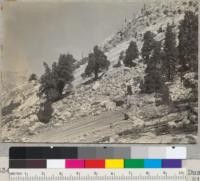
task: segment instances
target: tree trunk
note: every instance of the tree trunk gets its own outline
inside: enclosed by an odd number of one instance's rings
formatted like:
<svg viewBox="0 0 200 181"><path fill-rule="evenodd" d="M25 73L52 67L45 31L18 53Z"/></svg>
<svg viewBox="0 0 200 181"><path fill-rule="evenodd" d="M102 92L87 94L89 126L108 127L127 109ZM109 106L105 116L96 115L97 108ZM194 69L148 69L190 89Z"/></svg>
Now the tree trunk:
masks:
<svg viewBox="0 0 200 181"><path fill-rule="evenodd" d="M168 81L172 80L171 79L171 68L169 64L168 69Z"/></svg>
<svg viewBox="0 0 200 181"><path fill-rule="evenodd" d="M95 75L95 80L99 79L98 78L98 66L95 67L95 73L94 71Z"/></svg>

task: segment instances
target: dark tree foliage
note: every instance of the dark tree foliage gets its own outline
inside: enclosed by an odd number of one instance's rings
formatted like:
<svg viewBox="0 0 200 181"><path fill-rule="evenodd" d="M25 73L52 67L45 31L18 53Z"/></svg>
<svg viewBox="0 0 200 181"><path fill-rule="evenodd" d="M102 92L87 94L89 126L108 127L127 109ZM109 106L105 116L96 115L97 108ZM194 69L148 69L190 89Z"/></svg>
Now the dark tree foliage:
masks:
<svg viewBox="0 0 200 181"><path fill-rule="evenodd" d="M143 46L141 50L141 54L145 64L146 63L149 61L150 55L151 55L155 40L154 39L154 35L151 31L147 31L144 35L143 40Z"/></svg>
<svg viewBox="0 0 200 181"><path fill-rule="evenodd" d="M42 75L40 79L41 87L40 85L39 95L42 96L44 94L48 100L50 100L55 99L51 97L51 93L53 89L54 90L57 92L55 88L56 86L56 81L54 77L50 68L46 62L43 63L45 71L43 75ZM56 95L55 97L57 97Z"/></svg>
<svg viewBox="0 0 200 181"><path fill-rule="evenodd" d="M145 69L146 74L144 78L144 82L142 82L140 86L141 90L141 93L148 93L146 94L155 93L160 93L161 89L162 91L163 83L161 71L160 65L161 51L161 43L159 42L155 42L154 45L152 55L149 60L147 64L147 66L146 71Z"/></svg>
<svg viewBox="0 0 200 181"><path fill-rule="evenodd" d="M166 78L167 81L172 81L174 77L175 73L176 66L178 57L177 56L176 39L175 33L173 32L173 28L172 26L168 24L167 27L165 35L164 46L163 60L162 69Z"/></svg>
<svg viewBox="0 0 200 181"><path fill-rule="evenodd" d="M192 93L193 101L197 101L198 99L198 50L198 14L194 14L196 13L190 11L186 11L185 14L184 18L181 22L179 28L179 37L178 35L179 43L179 47L178 45L179 53L179 62L181 66L180 70L181 72L181 77L185 86L186 86L184 78L184 74L188 72L195 72L195 76L193 81L189 82L188 83L187 87L189 87L192 89Z"/></svg>
<svg viewBox="0 0 200 181"><path fill-rule="evenodd" d="M29 81L30 82L34 80L37 80L37 75L33 73L30 75L28 82Z"/></svg>
<svg viewBox="0 0 200 181"><path fill-rule="evenodd" d="M127 95L132 95L133 93L131 85L128 85L127 88Z"/></svg>
<svg viewBox="0 0 200 181"><path fill-rule="evenodd" d="M40 108L37 114L37 116L40 122L47 123L49 122L52 116L53 111L52 104L50 101L46 101L40 105Z"/></svg>
<svg viewBox="0 0 200 181"><path fill-rule="evenodd" d="M179 37L178 35L179 43L178 47L179 53L179 62L181 66L182 74L187 71L190 70L196 72L198 71L198 15L190 11L186 11L185 14L184 18L181 22L179 28Z"/></svg>
<svg viewBox="0 0 200 181"><path fill-rule="evenodd" d="M72 55L68 54L67 55L61 54L63 55L60 55L57 65L55 62L52 66L52 72L55 77L56 81L57 81L56 85L56 89L57 89L60 95L62 95L63 90L66 84L69 84L72 80L73 82L73 72L75 67L74 64L76 60L74 59Z"/></svg>
<svg viewBox="0 0 200 181"><path fill-rule="evenodd" d="M135 66L135 63L133 63L133 60L137 58L138 58L139 53L136 42L132 41L131 41L127 50L126 51L126 55L124 59L124 65L128 67L132 67Z"/></svg>
<svg viewBox="0 0 200 181"><path fill-rule="evenodd" d="M104 70L108 70L108 68L110 64L110 62L108 61L106 56L103 51L100 50L98 46L95 46L93 52L94 53L90 53L88 59L88 64L85 70L85 75L87 76L91 76L91 74L94 74L95 76L95 80L99 79L98 78L98 74Z"/></svg>
<svg viewBox="0 0 200 181"><path fill-rule="evenodd" d="M62 95L63 90L66 84L70 84L73 79L73 73L75 66L74 67L75 60L72 55L68 54L66 55L62 54L59 58L58 63L54 62L52 65L52 68L49 67L47 63L44 63L45 73L41 76L40 83L41 81L40 91L40 95L42 95L44 94L49 101L55 101L59 99Z"/></svg>
<svg viewBox="0 0 200 181"><path fill-rule="evenodd" d="M94 53L90 53L88 57L88 65L86 67L85 72L85 76L91 76L92 73L94 73L95 61Z"/></svg>
<svg viewBox="0 0 200 181"><path fill-rule="evenodd" d="M40 80L41 85L40 87L39 94L40 96L45 95L46 99L52 101L56 101L58 99L59 95L58 90L56 88L56 84L57 84L56 80L55 75L53 75L52 71L46 62L44 62L45 72L41 77Z"/></svg>
<svg viewBox="0 0 200 181"><path fill-rule="evenodd" d="M157 31L158 33L162 33L163 31L162 27L160 27Z"/></svg>

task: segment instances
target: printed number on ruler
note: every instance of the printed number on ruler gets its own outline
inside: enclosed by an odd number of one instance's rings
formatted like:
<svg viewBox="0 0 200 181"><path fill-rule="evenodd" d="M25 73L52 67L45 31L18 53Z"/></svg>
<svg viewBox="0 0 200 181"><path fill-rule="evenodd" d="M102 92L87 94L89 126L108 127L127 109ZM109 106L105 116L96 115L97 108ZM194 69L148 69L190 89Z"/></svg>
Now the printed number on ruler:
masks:
<svg viewBox="0 0 200 181"><path fill-rule="evenodd" d="M0 174L2 175L10 173L9 172L9 168L7 168L3 167L5 168L0 168Z"/></svg>
<svg viewBox="0 0 200 181"><path fill-rule="evenodd" d="M130 181L134 180L139 181L175 181L186 181L186 169L67 169L69 170L63 169L10 169L10 181L87 181L112 181Z"/></svg>

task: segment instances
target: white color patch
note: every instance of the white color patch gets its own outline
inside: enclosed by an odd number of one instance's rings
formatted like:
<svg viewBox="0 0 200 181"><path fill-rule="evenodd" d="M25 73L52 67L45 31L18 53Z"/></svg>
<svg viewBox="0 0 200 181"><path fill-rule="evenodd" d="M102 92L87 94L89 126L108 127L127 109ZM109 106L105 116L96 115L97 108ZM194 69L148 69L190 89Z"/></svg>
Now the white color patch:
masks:
<svg viewBox="0 0 200 181"><path fill-rule="evenodd" d="M61 159L57 159L59 160L55 159L57 160L53 159L51 160L47 160L47 168L65 168L65 160Z"/></svg>
<svg viewBox="0 0 200 181"><path fill-rule="evenodd" d="M187 157L187 152L186 147L174 147L176 148L171 147L167 147L166 150L166 158L169 159L186 159Z"/></svg>

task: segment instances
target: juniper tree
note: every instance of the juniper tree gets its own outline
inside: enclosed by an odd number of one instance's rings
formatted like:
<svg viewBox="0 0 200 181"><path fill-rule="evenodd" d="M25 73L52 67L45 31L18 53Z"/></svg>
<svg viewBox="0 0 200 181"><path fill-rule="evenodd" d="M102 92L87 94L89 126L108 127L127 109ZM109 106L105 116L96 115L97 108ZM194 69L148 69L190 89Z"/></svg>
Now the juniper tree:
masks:
<svg viewBox="0 0 200 181"><path fill-rule="evenodd" d="M41 81L40 91L40 95L42 95L44 94L49 101L55 101L59 99L62 95L63 90L66 84L70 84L73 79L73 75L74 67L75 60L72 55L68 54L67 55L61 54L57 63L55 61L52 65L52 68L49 67L47 63L44 63L45 73L41 76L40 83Z"/></svg>
<svg viewBox="0 0 200 181"><path fill-rule="evenodd" d="M56 82L53 76L51 69L45 61L43 64L45 70L43 75L41 76L40 80L41 86L40 84L39 94L40 96L45 95L45 96L49 101L51 98L51 93L53 90L57 90L55 88Z"/></svg>
<svg viewBox="0 0 200 181"><path fill-rule="evenodd" d="M87 76L91 76L89 75L94 74L95 76L95 80L99 79L98 78L98 74L104 70L108 70L108 68L110 64L111 63L107 60L107 56L104 53L104 52L100 50L98 46L95 46L93 50L93 53L90 53L89 56L88 64L85 70L85 75Z"/></svg>
<svg viewBox="0 0 200 181"><path fill-rule="evenodd" d="M52 64L55 66L52 66L52 72L54 75L57 81L56 88L59 92L60 96L61 95L66 84L70 84L73 80L74 79L73 74L74 68L75 68L74 64L76 60L75 60L71 54L66 54L68 55L62 54L60 56L57 64Z"/></svg>
<svg viewBox="0 0 200 181"><path fill-rule="evenodd" d="M139 53L136 42L132 41L131 41L127 50L126 51L126 55L124 59L124 65L128 67L132 67L136 64L132 62L134 61L133 60L137 58L138 58Z"/></svg>

